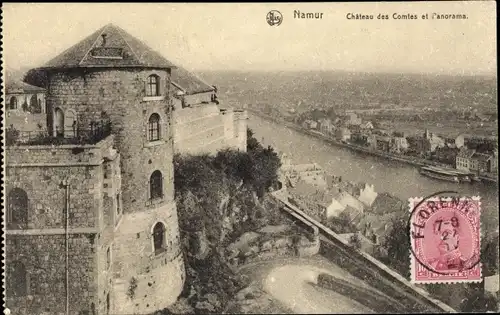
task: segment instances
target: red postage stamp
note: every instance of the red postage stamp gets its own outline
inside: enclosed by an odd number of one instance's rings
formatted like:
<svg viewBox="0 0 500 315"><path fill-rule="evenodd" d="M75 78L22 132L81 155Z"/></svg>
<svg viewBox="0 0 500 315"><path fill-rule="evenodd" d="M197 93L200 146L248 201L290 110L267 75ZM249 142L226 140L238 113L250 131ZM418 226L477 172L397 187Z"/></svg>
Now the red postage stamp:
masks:
<svg viewBox="0 0 500 315"><path fill-rule="evenodd" d="M427 199L421 198L409 198L411 215L409 222L411 249L411 283L448 283L471 282L481 282L482 278L480 258L481 241L480 226L480 218L481 208L480 197L450 197L446 198L438 197L432 197Z"/></svg>

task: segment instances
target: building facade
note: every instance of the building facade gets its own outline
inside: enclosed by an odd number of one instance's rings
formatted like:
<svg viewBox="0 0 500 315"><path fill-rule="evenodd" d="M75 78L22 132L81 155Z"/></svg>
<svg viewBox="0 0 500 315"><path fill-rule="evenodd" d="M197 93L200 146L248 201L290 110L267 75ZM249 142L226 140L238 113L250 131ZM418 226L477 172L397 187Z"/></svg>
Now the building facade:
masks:
<svg viewBox="0 0 500 315"><path fill-rule="evenodd" d="M24 287L8 286L6 305L16 314L144 314L163 309L175 302L183 287L185 275L174 194L173 171L173 144L170 79L172 64L119 27L110 24L105 26L31 73L42 72L47 78L47 137L8 148L7 176L8 218L6 261L8 283L23 283Z"/></svg>
<svg viewBox="0 0 500 315"><path fill-rule="evenodd" d="M342 127L344 128L339 128L335 133L335 138L339 141L346 142L350 140L351 138L351 132L348 128Z"/></svg>
<svg viewBox="0 0 500 315"><path fill-rule="evenodd" d="M23 133L40 130L46 130L46 112L45 89L31 85L18 81L7 82L5 89L6 115L9 124L7 127L11 125L16 126L17 130ZM26 136L24 133L19 136Z"/></svg>

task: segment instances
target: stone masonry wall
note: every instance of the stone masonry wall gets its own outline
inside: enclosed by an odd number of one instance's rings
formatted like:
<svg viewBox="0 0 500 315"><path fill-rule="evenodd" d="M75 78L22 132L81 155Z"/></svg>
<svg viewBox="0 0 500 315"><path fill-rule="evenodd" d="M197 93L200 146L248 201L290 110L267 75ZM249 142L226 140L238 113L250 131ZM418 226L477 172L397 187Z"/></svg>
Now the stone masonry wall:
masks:
<svg viewBox="0 0 500 315"><path fill-rule="evenodd" d="M10 266L15 262L20 262L26 267L27 296L18 298L14 297L7 292L6 304L13 314L26 315L51 314L65 314L66 296L66 241L65 234L55 234L51 235L6 235L6 265ZM68 251L69 299L70 315L76 315L91 314L91 304L96 303L97 291L96 280L98 276L96 268L96 255L95 234L69 234Z"/></svg>
<svg viewBox="0 0 500 315"><path fill-rule="evenodd" d="M234 135L235 147L241 151L246 152L247 144L247 137L248 117L248 113L244 110L235 110L234 119L234 125L235 123L234 131Z"/></svg>
<svg viewBox="0 0 500 315"><path fill-rule="evenodd" d="M185 273L180 246L180 238L176 207L174 202L161 207L139 213L125 214L116 232L113 244L114 298L114 309L113 314L129 314L133 311L142 314L165 308L176 300L182 289L185 277ZM155 255L152 234L152 228L158 221L166 225L166 251ZM136 286L132 297L129 296L129 288L135 280Z"/></svg>
<svg viewBox="0 0 500 315"><path fill-rule="evenodd" d="M18 314L56 314L65 311L65 286L66 188L61 185L62 181L69 178L69 210L68 223L70 276L69 281L71 314L92 314L92 308L100 314L105 314L107 300L106 296L112 289L112 273L107 262L107 251L113 239L113 230L121 216L116 210L120 188L119 155L112 149L113 137L111 136L93 146L16 146L7 148L9 158L7 162L7 193L14 188L22 188L28 194L28 225L23 227L16 226L7 228L8 249L7 260L23 262L33 277L29 282L36 295L21 297L13 300L11 309Z"/></svg>
<svg viewBox="0 0 500 315"><path fill-rule="evenodd" d="M166 70L140 69L106 69L92 70L86 69L86 72L58 72L50 74L47 98L47 104L52 110L58 107L65 111L72 110L77 113L77 121L80 128L89 128L90 121L97 121L105 117L110 118L112 125L112 131L115 136L115 144L121 155L122 189L123 209L125 213L142 211L149 206L149 179L153 171L160 170L164 177L163 186L165 199L173 199L173 182L169 180L172 171L173 145L171 119L171 114L169 110L170 72ZM154 113L160 115L161 135L160 141L150 142L147 137L149 116ZM150 98L145 97L146 79L153 74L160 76L161 96Z"/></svg>
<svg viewBox="0 0 500 315"><path fill-rule="evenodd" d="M214 153L224 147L226 142L225 138L226 130L225 131L224 117L220 112L216 104L206 104L190 108L176 109L173 114L174 120L174 143L175 151L179 153L188 153L192 154L207 153Z"/></svg>
<svg viewBox="0 0 500 315"><path fill-rule="evenodd" d="M98 275L91 275L97 289L94 306L97 313L101 314L120 306L120 298L114 292L115 284L136 277L139 287L148 286L147 274L157 274L161 270L169 272L162 277L168 277L172 280L151 289L152 309L142 305L138 306L137 313L148 313L168 306L174 302L182 289L184 268L178 238L179 234L175 204L173 200L173 145L171 111L169 106L170 80L170 70L138 69L75 69L66 71L52 71L49 75L47 101L49 129L53 126L53 114L56 107L65 112L74 111L79 129L88 129L91 122L106 119L111 121L115 147L120 154L120 158L97 157L99 150L82 146L68 154L68 147L61 146L49 153L38 154L35 148L29 148L29 154L34 154L34 161L22 160L27 158L21 154L19 160L14 154L11 162L26 165L16 165L9 170L21 183L30 189L28 180L32 181L32 186L43 187L43 193L47 195L47 186L33 180L40 177L46 181L60 178L68 174L77 175L71 189L75 194L71 202L70 212L75 208L75 226L100 227L94 250L92 268L82 267L82 270L96 271ZM165 240L169 249L161 254L152 256L146 250L152 250L152 228L157 221L163 222L167 228ZM150 200L150 175L157 170L163 174L162 197ZM150 74L159 75L161 96L145 97L146 80ZM160 140L150 141L148 137L149 118L154 112L160 116ZM50 198L55 197L47 206L62 210L63 195L54 193L55 188L49 188ZM50 164L60 159L66 159L66 165L59 165L50 170L40 163ZM51 226L45 223L39 225L41 229ZM99 167L94 170L92 166L100 162ZM95 216L90 217L88 213L93 211ZM27 181L22 180L22 176L28 176ZM62 155L59 148L66 150ZM84 231L90 233L93 229ZM179 268L172 268L173 264Z"/></svg>
<svg viewBox="0 0 500 315"><path fill-rule="evenodd" d="M60 229L65 228L66 190L62 185L63 180L69 179L70 187L69 191L70 197L68 217L69 228L92 228L98 231L101 225L103 198L103 157L112 158L112 152L110 152L112 136L95 146L84 147L68 146L53 147L49 146L16 146L7 148L6 175L6 194L8 195L13 188L20 188L26 192L28 199L27 226L21 228L34 229ZM76 147L79 151L73 151Z"/></svg>

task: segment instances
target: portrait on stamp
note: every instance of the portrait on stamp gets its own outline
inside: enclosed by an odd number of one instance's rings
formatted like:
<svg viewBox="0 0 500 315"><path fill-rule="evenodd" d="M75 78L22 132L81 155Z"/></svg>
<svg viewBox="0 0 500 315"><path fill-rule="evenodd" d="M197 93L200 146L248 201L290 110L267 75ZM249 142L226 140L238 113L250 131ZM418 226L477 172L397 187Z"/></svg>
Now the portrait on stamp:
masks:
<svg viewBox="0 0 500 315"><path fill-rule="evenodd" d="M462 282L481 281L480 248L480 220L481 214L479 197L469 198L455 198L451 198L410 199L410 208L412 212L410 223L410 228L412 248L412 282L419 283Z"/></svg>

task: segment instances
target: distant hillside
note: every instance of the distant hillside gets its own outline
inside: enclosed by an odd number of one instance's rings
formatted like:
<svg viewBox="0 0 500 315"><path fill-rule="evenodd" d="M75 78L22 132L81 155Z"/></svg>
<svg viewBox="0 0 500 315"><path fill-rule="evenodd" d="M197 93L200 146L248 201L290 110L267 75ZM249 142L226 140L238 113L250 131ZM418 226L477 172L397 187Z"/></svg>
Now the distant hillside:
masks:
<svg viewBox="0 0 500 315"><path fill-rule="evenodd" d="M6 65L5 72L5 79L7 82L11 81L20 80L22 81L24 77L24 76L29 69L28 68L18 69L11 68L7 66Z"/></svg>
<svg viewBox="0 0 500 315"><path fill-rule="evenodd" d="M421 108L425 107L462 108L472 107L489 111L497 111L496 89L496 77L468 77L436 75L400 74L356 73L325 71L282 72L203 71L199 74L208 82L218 87L220 96L242 104L282 106L295 108L300 111L310 107L323 108L327 107L344 108L358 108L379 107L386 104L402 107L410 107Z"/></svg>

